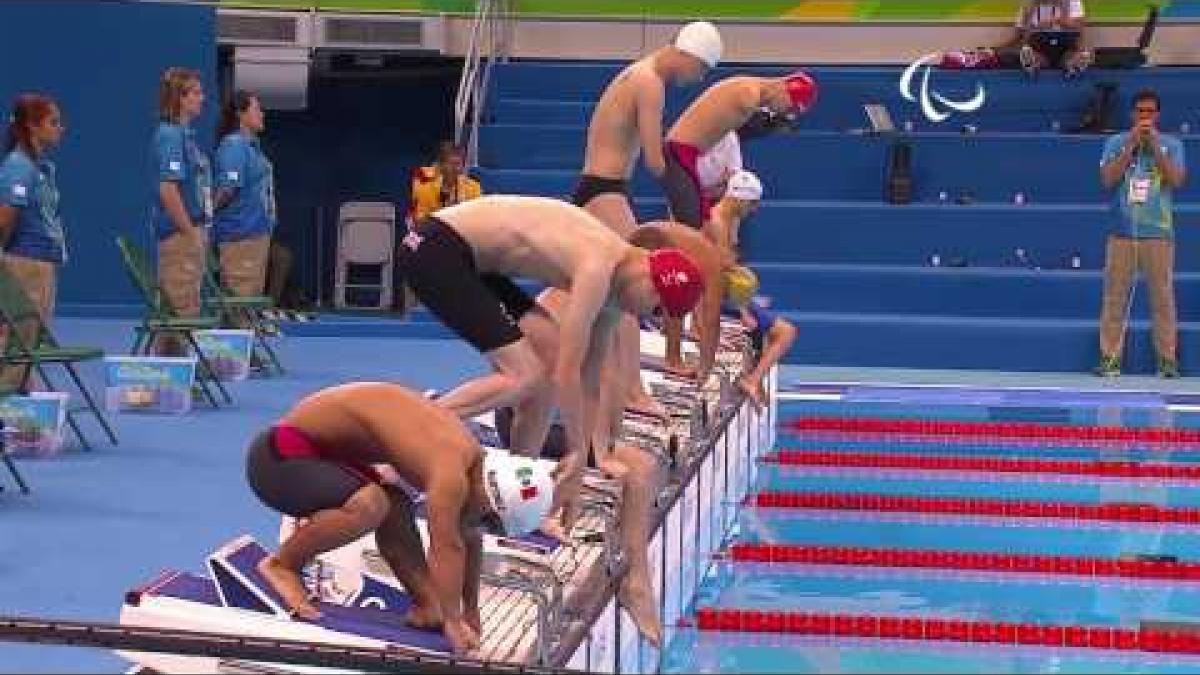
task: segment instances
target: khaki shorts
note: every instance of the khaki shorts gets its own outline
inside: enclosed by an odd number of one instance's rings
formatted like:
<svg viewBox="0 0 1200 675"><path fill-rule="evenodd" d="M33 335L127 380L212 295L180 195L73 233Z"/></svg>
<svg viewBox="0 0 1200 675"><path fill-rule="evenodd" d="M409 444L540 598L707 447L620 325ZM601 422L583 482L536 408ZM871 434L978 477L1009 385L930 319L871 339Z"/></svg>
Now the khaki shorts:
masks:
<svg viewBox="0 0 1200 675"><path fill-rule="evenodd" d="M48 326L53 315L55 305L56 293L57 266L53 263L3 253L0 257L8 273L16 279L43 322ZM7 388L19 387L24 380L27 367L7 367L0 370L0 382ZM26 348L34 348L39 337L37 322L27 321L17 325L17 334ZM8 346L7 326L0 326L0 348L7 350Z"/></svg>

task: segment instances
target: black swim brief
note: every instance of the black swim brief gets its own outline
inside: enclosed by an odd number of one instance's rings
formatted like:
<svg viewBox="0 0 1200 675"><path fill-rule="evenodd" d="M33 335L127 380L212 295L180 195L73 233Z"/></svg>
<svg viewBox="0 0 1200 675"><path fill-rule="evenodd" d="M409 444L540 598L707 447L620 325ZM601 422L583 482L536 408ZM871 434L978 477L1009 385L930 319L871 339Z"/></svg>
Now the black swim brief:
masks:
<svg viewBox="0 0 1200 675"><path fill-rule="evenodd" d="M468 243L451 227L437 218L429 217L415 225L398 250L398 267L410 288L423 304L448 327L482 353L488 353L524 338L517 322L535 306L535 301L506 275L478 272L473 251Z"/></svg>
<svg viewBox="0 0 1200 675"><path fill-rule="evenodd" d="M577 206L584 207L597 197L604 194L617 193L629 198L629 185L627 180L601 177L584 174L579 178L572 196L572 203Z"/></svg>
<svg viewBox="0 0 1200 675"><path fill-rule="evenodd" d="M308 517L319 511L341 507L360 489L375 482L369 472L348 463L318 456L286 456L281 451L277 439L278 427L272 427L257 436L251 443L247 452L246 477L252 490L264 504L281 513L298 518Z"/></svg>

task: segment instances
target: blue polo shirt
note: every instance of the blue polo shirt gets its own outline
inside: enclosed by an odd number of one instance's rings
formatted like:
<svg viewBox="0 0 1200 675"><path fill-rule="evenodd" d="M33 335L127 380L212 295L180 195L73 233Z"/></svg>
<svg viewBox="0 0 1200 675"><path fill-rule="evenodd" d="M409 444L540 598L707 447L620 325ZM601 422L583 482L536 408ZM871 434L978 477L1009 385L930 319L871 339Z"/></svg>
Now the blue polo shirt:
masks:
<svg viewBox="0 0 1200 675"><path fill-rule="evenodd" d="M1152 150L1143 147L1138 149L1132 162L1115 188L1112 196L1109 223L1109 233L1121 236L1136 238L1173 239L1173 190L1164 184ZM1160 134L1159 139L1162 150L1172 162L1186 169L1184 147L1178 138L1167 134ZM1106 164L1119 155L1129 136L1128 131L1110 137L1105 144L1101 165Z"/></svg>
<svg viewBox="0 0 1200 675"><path fill-rule="evenodd" d="M155 230L160 240L176 233L176 228L158 199L158 187L161 182L178 182L184 206L194 224L205 227L212 224L212 187L211 170L208 158L197 145L195 131L189 127L171 123L163 122L156 129L153 140L152 151L155 170L154 192L155 196L154 222Z"/></svg>
<svg viewBox="0 0 1200 675"><path fill-rule="evenodd" d="M20 149L14 149L0 163L0 204L18 209L19 214L5 246L5 251L14 255L61 265L67 261L64 229L59 207L60 195L57 187L54 164L45 158L34 160Z"/></svg>
<svg viewBox="0 0 1200 675"><path fill-rule="evenodd" d="M226 135L221 141L216 154L216 187L235 190L234 198L216 213L214 224L214 237L218 243L236 241L270 234L277 222L272 164L262 151L258 138L240 131Z"/></svg>

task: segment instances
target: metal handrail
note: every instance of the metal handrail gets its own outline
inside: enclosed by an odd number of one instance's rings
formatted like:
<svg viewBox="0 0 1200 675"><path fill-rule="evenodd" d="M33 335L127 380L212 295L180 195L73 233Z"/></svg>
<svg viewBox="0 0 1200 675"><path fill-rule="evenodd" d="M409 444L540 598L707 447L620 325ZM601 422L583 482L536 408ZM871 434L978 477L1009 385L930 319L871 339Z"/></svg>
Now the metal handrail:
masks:
<svg viewBox="0 0 1200 675"><path fill-rule="evenodd" d="M468 43L455 101L455 143L461 143L469 104L476 82L479 59L479 42L481 29L492 0L480 0L477 6Z"/></svg>
<svg viewBox="0 0 1200 675"><path fill-rule="evenodd" d="M505 60L508 56L512 17L511 0L478 0L455 103L455 143L466 149L466 163L470 168L478 165L478 132L490 85L492 68L497 60Z"/></svg>

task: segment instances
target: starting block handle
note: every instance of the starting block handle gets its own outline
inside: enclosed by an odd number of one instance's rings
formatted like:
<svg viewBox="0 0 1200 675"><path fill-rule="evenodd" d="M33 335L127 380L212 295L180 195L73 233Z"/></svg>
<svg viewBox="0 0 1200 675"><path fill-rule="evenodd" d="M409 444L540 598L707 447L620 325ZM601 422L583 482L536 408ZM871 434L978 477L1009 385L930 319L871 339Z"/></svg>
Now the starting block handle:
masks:
<svg viewBox="0 0 1200 675"><path fill-rule="evenodd" d="M498 574L486 571L481 574L481 581L497 588L503 588L529 595L536 605L537 625L537 634L535 640L535 648L539 665L547 665L550 654L551 635L559 633L563 597L561 584L550 569L549 578L550 584L536 582L531 578L519 578L512 575ZM527 565L528 561L517 558L510 561L515 566ZM549 595L545 590L549 585Z"/></svg>
<svg viewBox="0 0 1200 675"><path fill-rule="evenodd" d="M616 505L583 498L581 504L583 511L596 513L601 519L603 523L604 551L603 555L605 562L606 568L610 575L614 575L620 568L623 562L623 556L619 542L619 531Z"/></svg>

